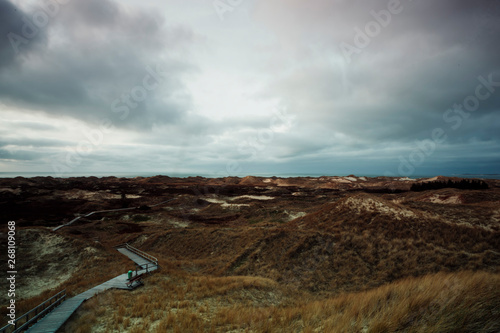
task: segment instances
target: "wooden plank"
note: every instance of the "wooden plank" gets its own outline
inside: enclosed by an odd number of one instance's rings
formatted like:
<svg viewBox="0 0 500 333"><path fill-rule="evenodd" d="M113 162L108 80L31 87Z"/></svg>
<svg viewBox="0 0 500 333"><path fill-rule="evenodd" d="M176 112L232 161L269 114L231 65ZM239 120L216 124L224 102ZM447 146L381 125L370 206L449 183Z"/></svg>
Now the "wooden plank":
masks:
<svg viewBox="0 0 500 333"><path fill-rule="evenodd" d="M118 251L128 257L137 264L141 266L143 266L147 264L151 264L151 261L148 260L140 256L125 248L119 248Z"/></svg>
<svg viewBox="0 0 500 333"><path fill-rule="evenodd" d="M30 333L54 333L61 327L84 301L103 291L113 288L120 289L131 289L126 284L128 281L128 274L122 274L67 300L50 312L38 322L26 331ZM136 254L125 248L118 248L117 250L128 257L137 264L142 267L149 264L148 271L152 271L157 269L157 266L150 261ZM147 269L142 269L137 271L137 275L146 273Z"/></svg>

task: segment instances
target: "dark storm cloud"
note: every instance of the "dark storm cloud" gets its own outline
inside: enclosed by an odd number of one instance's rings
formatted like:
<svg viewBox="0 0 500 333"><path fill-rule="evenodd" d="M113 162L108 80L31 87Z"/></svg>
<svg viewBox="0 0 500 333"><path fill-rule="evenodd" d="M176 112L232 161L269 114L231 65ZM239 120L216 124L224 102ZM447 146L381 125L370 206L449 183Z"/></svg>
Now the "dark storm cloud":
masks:
<svg viewBox="0 0 500 333"><path fill-rule="evenodd" d="M367 46L359 47L360 52L351 54L349 64L331 61L326 54L332 53L346 61L340 46L342 42L355 46L356 26L364 31L366 23L376 20L370 12L386 10L392 1L319 1L312 4L299 1L288 1L258 2L255 15L275 31L278 37L291 48L306 50L320 48L319 62L304 65L275 81L269 88L274 93L283 97L284 102L293 112L301 115L302 121L324 121L324 129L352 135L360 139L403 143L428 137L431 130L436 127L448 129L457 123L443 120L444 113L456 103L461 104L467 96L474 95L480 76L486 79L491 74L494 82L500 82L500 44L497 40L500 35L500 3L496 1L401 1L400 14L393 14L389 23L380 29L380 33L371 38ZM448 139L454 141L469 137L500 139L493 124L498 123L500 107L500 87L495 87L496 91L481 103L477 111L462 121L458 129L450 129ZM483 120L485 116L492 122L488 126ZM280 16L271 16L279 10Z"/></svg>
<svg viewBox="0 0 500 333"><path fill-rule="evenodd" d="M5 67L13 65L21 49L28 54L33 48L39 47L45 40L46 36L44 32L35 33L30 26L26 26L26 21L30 20L27 14L7 0L0 0L0 71Z"/></svg>
<svg viewBox="0 0 500 333"><path fill-rule="evenodd" d="M264 169L268 172L346 172L380 173L397 169L401 156L408 159L418 142L431 138L434 129L440 128L448 139L439 144L421 167L449 169L461 162L464 169L475 165L491 169L498 160L500 113L500 1L431 0L376 0L372 1L350 0L257 0L243 3L227 14L223 23L209 5L178 0L143 2L136 0L82 0L60 5L58 10L29 42L20 44L16 54L8 38L0 40L0 112L14 119L0 127L0 162L6 165L16 158L44 163L51 171L55 163L67 172L82 169L160 169L164 166L187 169L216 167L225 172L227 161L237 161L248 174ZM47 1L11 2L0 0L0 29L2 39L9 30L21 34L26 18L32 19ZM295 123L269 131L274 109L280 107L294 117ZM370 25L379 24L379 31L364 45L358 45L360 32ZM102 119L110 119L116 130L109 133L95 125ZM399 8L382 27L380 22L391 6ZM474 111L467 111L464 104L477 102ZM346 55L346 44L357 49ZM22 4L22 11L14 7L12 3ZM91 151L87 153L81 149L89 145ZM32 142L39 137L50 141Z"/></svg>
<svg viewBox="0 0 500 333"><path fill-rule="evenodd" d="M6 65L0 69L0 97L7 106L38 109L50 114L68 116L90 122L97 122L104 118L110 118L117 127L151 128L153 124L175 122L190 108L191 99L183 84L184 76L192 72L194 67L188 63L187 47L194 42L195 37L186 27L167 27L161 16L151 11L128 7L113 1L73 1L61 6L55 15L50 16L46 25L40 28L38 38L47 37L47 43L37 43L30 41L26 46L30 48L30 53L21 45L19 55L2 51L1 63ZM7 14L18 11L10 2L3 0L1 13L9 18L0 21L1 31L18 31L23 22L19 16ZM2 40L2 50L11 48L8 41ZM16 60L18 66L6 66ZM35 8L34 13L41 12L42 8ZM28 13L26 17L33 17L33 13Z"/></svg>

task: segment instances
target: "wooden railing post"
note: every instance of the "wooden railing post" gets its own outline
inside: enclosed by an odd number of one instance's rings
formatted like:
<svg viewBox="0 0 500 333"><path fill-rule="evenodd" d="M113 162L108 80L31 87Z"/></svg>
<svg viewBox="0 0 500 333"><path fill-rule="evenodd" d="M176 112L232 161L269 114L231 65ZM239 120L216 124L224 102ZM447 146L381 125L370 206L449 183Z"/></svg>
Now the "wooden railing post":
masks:
<svg viewBox="0 0 500 333"><path fill-rule="evenodd" d="M5 333L7 332L7 329L12 328L14 333L23 331L29 328L30 325L37 322L39 318L46 314L51 309L65 298L66 294L66 290L63 290L43 302L31 310L14 320L14 325L10 324L0 329L0 332ZM49 304L49 306L46 305Z"/></svg>

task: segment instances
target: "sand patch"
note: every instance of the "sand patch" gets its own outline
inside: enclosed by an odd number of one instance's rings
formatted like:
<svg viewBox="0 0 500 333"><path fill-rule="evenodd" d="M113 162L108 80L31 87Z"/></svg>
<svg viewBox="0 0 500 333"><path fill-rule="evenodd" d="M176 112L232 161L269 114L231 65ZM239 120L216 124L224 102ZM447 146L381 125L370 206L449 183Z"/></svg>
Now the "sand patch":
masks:
<svg viewBox="0 0 500 333"><path fill-rule="evenodd" d="M94 254L98 251L91 247L87 247L83 251L79 251L70 241L58 235L35 229L25 229L18 232L18 236L20 248L19 251L18 269L22 274L21 281L17 286L19 298L24 299L39 295L45 290L55 288L62 283L69 279L75 272L81 260L80 254Z"/></svg>
<svg viewBox="0 0 500 333"><path fill-rule="evenodd" d="M336 178L332 179L333 182L340 183L350 183L348 184L352 183L352 181L348 179L342 178Z"/></svg>
<svg viewBox="0 0 500 333"><path fill-rule="evenodd" d="M175 228L185 228L189 226L189 223L184 221L172 219L166 221Z"/></svg>
<svg viewBox="0 0 500 333"><path fill-rule="evenodd" d="M249 204L245 204L231 203L227 201L234 201L240 199L264 200L270 200L274 199L274 197L262 195L243 195L239 196L223 199L219 198L204 198L205 201L212 203L219 204L224 208L234 209L238 209L241 207L247 207L251 205Z"/></svg>
<svg viewBox="0 0 500 333"><path fill-rule="evenodd" d="M270 200L274 199L274 197L262 195L242 195L240 196L235 197L228 199L231 200L231 201L245 198L257 200Z"/></svg>
<svg viewBox="0 0 500 333"><path fill-rule="evenodd" d="M218 199L212 198L204 198L205 201L212 203L220 204L223 208L237 209L237 208L245 206L251 206L248 204L235 204L229 203L225 200Z"/></svg>
<svg viewBox="0 0 500 333"><path fill-rule="evenodd" d="M24 286L17 288L19 293L15 293L18 294L20 299L27 299L36 296L40 294L44 291L49 289L56 288L57 290L57 286L66 281L71 277L76 269L76 265L66 267L69 271L62 273L60 272L50 278L40 277L36 276L30 278L29 286ZM54 264L47 264L47 272L53 272L59 270L53 266L57 266Z"/></svg>
<svg viewBox="0 0 500 333"><path fill-rule="evenodd" d="M284 179L277 179L275 182L276 185L279 186L293 186L294 184L288 180Z"/></svg>
<svg viewBox="0 0 500 333"><path fill-rule="evenodd" d="M437 176L435 177L430 178L426 179L424 179L420 182L429 182L436 181L440 178Z"/></svg>
<svg viewBox="0 0 500 333"><path fill-rule="evenodd" d="M77 190L68 191L61 192L58 194L65 197L68 199L78 199L90 201L112 200L113 199L121 199L121 194L114 194L107 191L99 191ZM128 199L134 199L141 198L141 196L137 195L127 194L126 197Z"/></svg>
<svg viewBox="0 0 500 333"><path fill-rule="evenodd" d="M462 204L463 202L459 195L454 195L452 196L435 194L423 200L429 202L443 204Z"/></svg>
<svg viewBox="0 0 500 333"><path fill-rule="evenodd" d="M304 212L291 212L286 210L284 211L289 217L289 221L293 220L297 218L303 217L304 216L308 214Z"/></svg>
<svg viewBox="0 0 500 333"><path fill-rule="evenodd" d="M0 193L11 193L15 195L20 195L21 193L21 188L12 189L10 188L0 188Z"/></svg>
<svg viewBox="0 0 500 333"><path fill-rule="evenodd" d="M383 202L370 197L349 197L344 201L343 205L348 207L354 210L358 213L361 213L363 211L374 212L378 212L384 214L390 215L394 217L399 220L403 218L415 218L416 214L412 211L402 207L388 203Z"/></svg>

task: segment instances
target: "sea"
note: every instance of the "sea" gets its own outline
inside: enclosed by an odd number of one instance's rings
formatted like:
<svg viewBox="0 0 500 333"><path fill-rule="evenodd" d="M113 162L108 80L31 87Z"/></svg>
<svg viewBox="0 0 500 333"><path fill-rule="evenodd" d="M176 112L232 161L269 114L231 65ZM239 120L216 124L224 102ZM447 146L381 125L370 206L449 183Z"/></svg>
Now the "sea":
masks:
<svg viewBox="0 0 500 333"><path fill-rule="evenodd" d="M91 177L91 176L99 178L112 176L120 178L151 177L161 175L165 176L183 178L200 176L208 178L219 177L209 173L173 173L151 172L68 172L61 176L56 175L54 172L0 172L0 178L9 178L22 177L26 178L39 177L68 178L73 177ZM261 173L251 174L251 176L266 177L272 177L274 176L282 178L301 177L315 177L313 178L324 176L347 176L351 174L332 174L326 173L322 174L292 173L279 174ZM500 174L438 174L442 176L468 178L491 179L500 179ZM421 175L412 175L407 178L413 179L429 178L439 175L437 174L423 174ZM378 174L356 174L357 177L373 177L384 176ZM244 177L248 175L236 175L239 177Z"/></svg>

